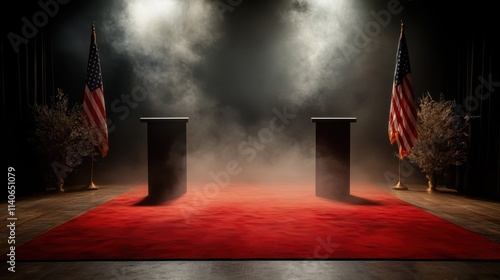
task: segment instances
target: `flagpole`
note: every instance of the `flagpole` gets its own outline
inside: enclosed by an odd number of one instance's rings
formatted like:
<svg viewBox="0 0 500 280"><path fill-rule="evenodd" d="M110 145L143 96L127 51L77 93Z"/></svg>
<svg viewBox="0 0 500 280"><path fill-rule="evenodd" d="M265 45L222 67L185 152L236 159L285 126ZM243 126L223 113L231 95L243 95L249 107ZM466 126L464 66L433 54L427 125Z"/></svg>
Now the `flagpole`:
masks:
<svg viewBox="0 0 500 280"><path fill-rule="evenodd" d="M95 22L93 22L91 28L91 41L89 55L87 65L87 79L85 87L85 91L83 109L85 115L90 124L94 127L98 129L99 135L99 144L97 145L101 155L105 157L109 148L108 145L108 134L106 122L106 114L104 101L102 79L99 57L97 49L96 40ZM100 188L94 184L93 180L94 170L94 156L92 153L91 158L91 170L90 183L86 188L90 190L96 190Z"/></svg>
<svg viewBox="0 0 500 280"><path fill-rule="evenodd" d="M400 157L399 161L398 174L398 183L393 186L392 189L397 190L408 190L408 189L401 181L401 163L402 159Z"/></svg>
<svg viewBox="0 0 500 280"><path fill-rule="evenodd" d="M394 76L392 93L389 117L389 139L391 144L397 142L399 150L398 183L391 187L396 190L405 190L409 189L401 182L401 168L402 160L407 156L417 139L417 113L413 99L414 94L411 76L411 71L409 57L406 42L406 38L404 34L404 24L402 19L396 58L396 64ZM408 112L403 112L403 110L408 110ZM406 98L410 95L411 99Z"/></svg>
<svg viewBox="0 0 500 280"><path fill-rule="evenodd" d="M90 183L87 187L88 190L97 190L100 188L94 184L93 179L93 175L94 159L92 155L91 158L91 168Z"/></svg>

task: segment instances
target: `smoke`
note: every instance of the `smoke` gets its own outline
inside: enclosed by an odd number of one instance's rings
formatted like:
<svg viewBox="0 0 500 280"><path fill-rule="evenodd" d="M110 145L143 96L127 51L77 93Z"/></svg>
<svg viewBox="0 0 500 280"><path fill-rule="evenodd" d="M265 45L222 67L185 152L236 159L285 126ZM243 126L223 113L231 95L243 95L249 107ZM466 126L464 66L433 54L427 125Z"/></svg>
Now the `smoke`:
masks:
<svg viewBox="0 0 500 280"><path fill-rule="evenodd" d="M318 93L322 88L334 88L341 83L343 67L347 61L341 51L347 42L348 33L345 28L357 20L356 12L348 1L295 1L280 13L287 26L287 33L279 45L282 62L287 64L290 85L293 90L291 98L294 102L304 102L306 98Z"/></svg>
<svg viewBox="0 0 500 280"><path fill-rule="evenodd" d="M188 1L131 0L124 3L120 3L121 7L115 7L123 11L117 13L111 24L106 24L106 32L113 40L113 44L117 52L126 54L133 66L136 82L146 81L154 90L148 93L148 101L154 110L161 110L174 115L178 113L191 114L202 108L201 102L205 102L197 80L193 73L194 68L202 62L206 49L218 38L215 11L202 0Z"/></svg>
<svg viewBox="0 0 500 280"><path fill-rule="evenodd" d="M229 163L237 163L242 171L230 179L263 182L300 182L311 183L314 179L314 125L309 118L317 116L357 116L359 122L352 124L354 161L360 153L373 149L366 145L367 136L371 133L382 139L385 129L399 19L381 27L377 34L366 34L365 23L374 21L369 8L355 1L296 0L292 1L244 1L230 10L222 11L216 1L196 0L189 1L171 0L129 0L113 3L113 12L103 26L103 35L116 53L126 57L133 73L128 85L143 85L146 97L135 112L136 116L188 116L188 180L207 182L214 179L213 174L226 170ZM142 140L135 142L145 145L145 129L136 132ZM143 155L138 157L146 166L144 149L136 150ZM379 164L374 160L364 158L364 163ZM388 70L389 75L381 76L380 68ZM387 48L382 56L382 46ZM123 129L124 122L116 128ZM389 30L397 32L386 35Z"/></svg>

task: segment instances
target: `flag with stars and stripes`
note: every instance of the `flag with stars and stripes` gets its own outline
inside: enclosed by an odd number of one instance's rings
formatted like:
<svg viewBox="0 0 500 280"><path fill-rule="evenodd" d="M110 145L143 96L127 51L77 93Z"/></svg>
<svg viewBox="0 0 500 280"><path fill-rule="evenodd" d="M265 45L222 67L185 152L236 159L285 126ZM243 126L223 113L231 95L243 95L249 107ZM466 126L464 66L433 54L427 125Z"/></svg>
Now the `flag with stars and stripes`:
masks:
<svg viewBox="0 0 500 280"><path fill-rule="evenodd" d="M96 128L98 132L98 149L104 158L107 154L109 149L108 140L108 134L106 114L104 94L103 93L103 87L100 63L96 41L96 36L95 25L92 25L91 41L87 67L87 78L85 88L83 107L83 113L88 124Z"/></svg>
<svg viewBox="0 0 500 280"><path fill-rule="evenodd" d="M417 111L415 105L410 63L403 23L401 23L401 29L397 53L391 100L390 107L389 121L388 130L390 143L392 144L397 142L399 147L399 155L400 159L405 158L414 145L418 138L417 127Z"/></svg>

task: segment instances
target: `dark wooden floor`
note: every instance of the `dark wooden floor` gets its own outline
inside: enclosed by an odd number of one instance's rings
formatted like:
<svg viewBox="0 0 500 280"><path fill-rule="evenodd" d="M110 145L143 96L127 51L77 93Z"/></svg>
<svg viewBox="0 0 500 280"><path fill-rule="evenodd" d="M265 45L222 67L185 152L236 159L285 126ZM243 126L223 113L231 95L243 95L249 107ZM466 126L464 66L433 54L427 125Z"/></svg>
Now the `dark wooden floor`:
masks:
<svg viewBox="0 0 500 280"><path fill-rule="evenodd" d="M1 279L190 279L410 279L438 279L442 280L483 279L500 279L500 262L456 261L318 261L302 261L149 261L139 262L117 261L82 262L16 262L15 274L7 270L8 266L4 261L0 273ZM20 199L16 201L16 244L21 244L107 201L135 186L113 185L106 185L97 190L83 190L84 186L69 188L64 193L50 192L35 196ZM426 186L408 185L408 190L393 190L388 186L379 186L389 193L435 215L482 235L500 243L500 202L472 198L459 195L450 190L442 189L438 192L427 192ZM6 231L2 229L2 241L0 248L2 252L7 252ZM1 219L7 224L7 203L2 203Z"/></svg>

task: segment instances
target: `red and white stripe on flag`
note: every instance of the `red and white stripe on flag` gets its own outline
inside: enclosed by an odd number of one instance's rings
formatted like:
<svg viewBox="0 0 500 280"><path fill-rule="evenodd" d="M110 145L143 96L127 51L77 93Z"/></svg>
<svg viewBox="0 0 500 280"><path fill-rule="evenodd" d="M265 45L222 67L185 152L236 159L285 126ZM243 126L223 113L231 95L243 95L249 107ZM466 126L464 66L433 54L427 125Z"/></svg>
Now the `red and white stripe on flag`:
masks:
<svg viewBox="0 0 500 280"><path fill-rule="evenodd" d="M397 142L399 147L399 155L401 159L407 156L409 152L415 144L418 138L417 127L417 111L415 105L412 79L409 58L403 24L402 25L397 54L396 63L390 108L388 131L389 133L389 139L391 144Z"/></svg>
<svg viewBox="0 0 500 280"><path fill-rule="evenodd" d="M109 148L107 122L103 87L100 63L96 42L95 25L92 26L91 42L87 67L87 79L85 87L83 110L84 116L89 125L97 128L98 134L98 147L103 157L107 155Z"/></svg>

